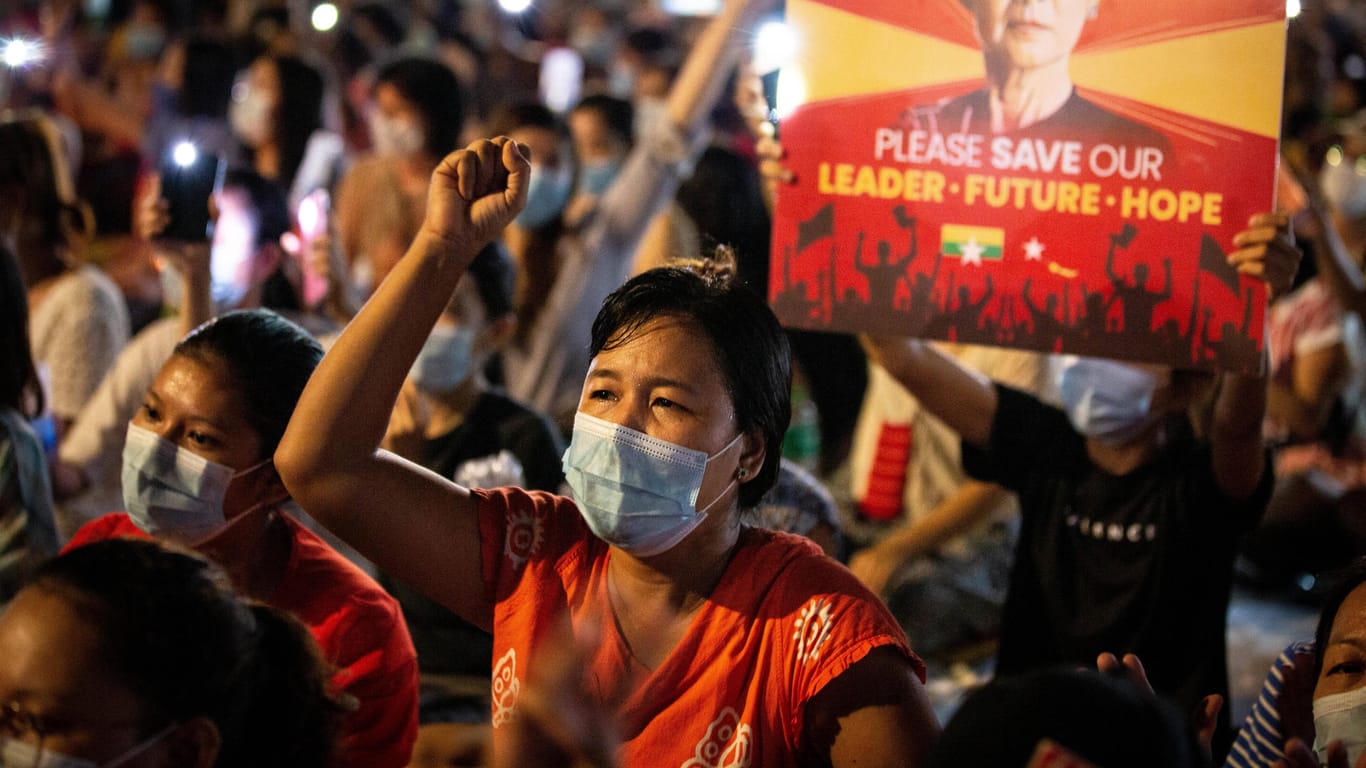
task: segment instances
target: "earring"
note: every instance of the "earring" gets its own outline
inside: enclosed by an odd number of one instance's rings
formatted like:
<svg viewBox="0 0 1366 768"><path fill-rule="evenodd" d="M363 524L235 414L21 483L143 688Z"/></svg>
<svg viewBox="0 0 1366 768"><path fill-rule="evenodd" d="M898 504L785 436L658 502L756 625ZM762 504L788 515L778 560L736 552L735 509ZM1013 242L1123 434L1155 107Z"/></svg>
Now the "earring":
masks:
<svg viewBox="0 0 1366 768"><path fill-rule="evenodd" d="M737 476L738 480L743 481L748 477L749 473L748 469L741 467L737 471Z"/></svg>

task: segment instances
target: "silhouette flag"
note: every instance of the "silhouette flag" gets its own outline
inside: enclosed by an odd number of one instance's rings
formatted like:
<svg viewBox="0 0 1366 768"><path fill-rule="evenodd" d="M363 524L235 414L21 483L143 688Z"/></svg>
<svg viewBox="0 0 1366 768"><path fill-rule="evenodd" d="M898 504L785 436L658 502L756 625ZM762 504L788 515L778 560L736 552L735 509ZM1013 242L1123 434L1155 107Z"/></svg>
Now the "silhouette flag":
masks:
<svg viewBox="0 0 1366 768"><path fill-rule="evenodd" d="M1200 270L1217 278L1233 292L1238 293L1240 280L1237 269L1228 264L1224 251L1209 233L1202 236L1199 260Z"/></svg>
<svg viewBox="0 0 1366 768"><path fill-rule="evenodd" d="M807 220L798 222L797 252L803 251L811 244L823 238L833 236L834 232L834 204L829 202Z"/></svg>

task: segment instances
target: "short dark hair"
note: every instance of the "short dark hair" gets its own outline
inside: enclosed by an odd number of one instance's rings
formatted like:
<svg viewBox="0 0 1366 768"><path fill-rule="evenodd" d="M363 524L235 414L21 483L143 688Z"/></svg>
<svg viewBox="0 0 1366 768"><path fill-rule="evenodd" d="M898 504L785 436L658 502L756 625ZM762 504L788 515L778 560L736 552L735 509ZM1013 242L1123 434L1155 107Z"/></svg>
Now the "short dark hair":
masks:
<svg viewBox="0 0 1366 768"><path fill-rule="evenodd" d="M1320 675L1323 661L1323 654L1327 647L1336 618L1342 605L1354 590L1366 582L1366 557L1361 557L1354 561L1337 573L1329 577L1331 586L1325 594L1324 603L1315 632L1315 659L1314 676L1316 680Z"/></svg>
<svg viewBox="0 0 1366 768"><path fill-rule="evenodd" d="M323 355L322 347L303 329L270 310L253 309L229 312L211 320L190 333L176 346L174 354L205 362L221 362L245 402L247 421L257 433L263 458L273 456L304 387Z"/></svg>
<svg viewBox="0 0 1366 768"><path fill-rule="evenodd" d="M1115 768L1135 768L1159 765L1180 768L1201 764L1197 742L1174 706L1149 692L1141 691L1126 679L1089 670L1067 668L1038 670L994 680L968 697L949 722L926 763L933 768L990 768L1027 765L1042 739L1048 739L1092 764Z"/></svg>
<svg viewBox="0 0 1366 768"><path fill-rule="evenodd" d="M628 342L647 322L659 317L674 317L693 323L712 343L741 431L760 430L765 440L765 460L754 480L740 486L739 501L741 508L753 507L777 479L782 439L790 420L790 351L786 335L763 299L735 278L733 257L727 249L718 249L716 256L687 265L656 268L637 275L607 297L592 326L590 354L595 355Z"/></svg>
<svg viewBox="0 0 1366 768"><path fill-rule="evenodd" d="M167 724L205 716L214 722L222 736L222 750L215 765L221 768L253 766L329 766L344 712L340 703L331 693L328 670L310 631L291 615L262 604L245 602L234 593L222 569L198 554L153 541L119 538L90 543L51 560L38 570L29 586L70 602L98 633L113 673L140 698L144 708L141 729L149 735Z"/></svg>
<svg viewBox="0 0 1366 768"><path fill-rule="evenodd" d="M43 393L31 352L28 330L27 296L24 281L15 256L0 243L0 330L0 383L0 408L9 408L31 418L43 411Z"/></svg>
<svg viewBox="0 0 1366 768"><path fill-rule="evenodd" d="M393 86L404 99L413 104L425 119L426 151L439 159L456 149L462 132L465 116L464 99L459 82L451 70L443 64L434 60L412 57L393 61L380 70L376 79L376 86L387 84Z"/></svg>
<svg viewBox="0 0 1366 768"><path fill-rule="evenodd" d="M542 103L534 101L518 101L500 109L490 121L489 127L491 135L509 135L518 128L528 127L545 129L562 136L566 133L562 123L550 109Z"/></svg>

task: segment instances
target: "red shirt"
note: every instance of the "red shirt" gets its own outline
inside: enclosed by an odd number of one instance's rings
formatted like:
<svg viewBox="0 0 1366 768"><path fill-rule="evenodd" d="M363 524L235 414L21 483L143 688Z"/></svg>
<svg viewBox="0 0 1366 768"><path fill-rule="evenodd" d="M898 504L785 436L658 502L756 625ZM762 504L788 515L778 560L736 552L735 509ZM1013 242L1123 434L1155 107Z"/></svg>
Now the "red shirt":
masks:
<svg viewBox="0 0 1366 768"><path fill-rule="evenodd" d="M418 723L418 674L416 655L398 604L375 581L283 511L279 513L292 535L291 555L285 574L267 604L292 614L308 626L334 671L332 679L335 690L354 696L360 706L345 719L337 765L349 768L402 768L407 765L416 738ZM102 516L80 528L63 551L92 542L119 537L150 538L122 512Z"/></svg>
<svg viewBox="0 0 1366 768"><path fill-rule="evenodd" d="M924 666L911 652L902 630L884 606L845 569L805 538L761 529L748 529L728 568L670 656L654 671L634 659L611 613L605 577L611 551L605 543L591 535L571 499L507 488L473 491L478 502L483 575L494 610L493 720L495 749L504 725L515 714L518 696L538 641L549 634L566 609L575 630L596 626L601 640L584 676L591 696L616 710L622 743L620 765L771 768L796 766L804 728L805 704L824 687L875 648L890 645L905 655L923 682Z"/></svg>

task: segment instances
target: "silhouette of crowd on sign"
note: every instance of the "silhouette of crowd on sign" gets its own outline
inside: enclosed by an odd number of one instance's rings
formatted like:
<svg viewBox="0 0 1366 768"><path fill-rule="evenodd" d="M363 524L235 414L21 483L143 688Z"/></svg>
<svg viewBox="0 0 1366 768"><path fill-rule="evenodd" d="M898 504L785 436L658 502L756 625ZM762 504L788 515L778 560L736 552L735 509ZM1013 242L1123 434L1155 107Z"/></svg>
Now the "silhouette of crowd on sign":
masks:
<svg viewBox="0 0 1366 768"><path fill-rule="evenodd" d="M944 269L944 250L921 249L917 220L901 205L890 211L899 233L891 240L879 240L870 247L867 231L856 233L852 259L841 254L835 239L835 209L831 203L799 223L797 242L783 249L782 279L773 297L773 309L784 322L804 327L884 331L960 342L1029 348L1047 352L1103 356L1122 350L1146 350L1144 357L1199 367L1241 368L1256 355L1257 343L1251 335L1252 289L1244 289L1216 240L1203 235L1191 311L1184 325L1173 315L1157 323L1161 308L1173 299L1172 257L1162 257L1160 276L1146 262L1135 263L1126 275L1116 267L1116 257L1131 247L1140 231L1130 222L1108 236L1103 286L1089 289L1079 278L1064 281L1060 290L1043 288L1026 276L1018 292L1002 291L989 273L969 285L961 269ZM1242 310L1241 322L1217 321L1210 306L1201 306L1201 280L1206 276L1222 284L1237 297ZM824 265L808 279L793 281L793 259L826 248ZM851 268L867 281L863 293L849 279L835 279ZM980 263L972 269L992 269Z"/></svg>

